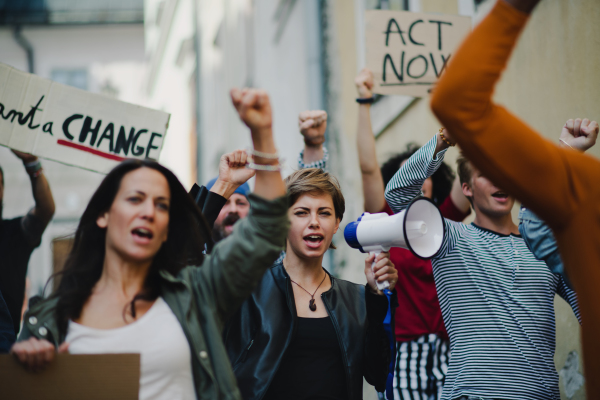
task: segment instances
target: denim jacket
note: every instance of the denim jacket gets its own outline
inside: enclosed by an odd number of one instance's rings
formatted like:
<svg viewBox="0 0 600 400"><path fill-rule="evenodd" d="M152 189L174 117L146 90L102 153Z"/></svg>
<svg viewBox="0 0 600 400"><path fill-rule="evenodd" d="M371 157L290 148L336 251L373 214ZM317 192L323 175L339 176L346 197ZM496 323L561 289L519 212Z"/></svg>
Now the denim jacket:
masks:
<svg viewBox="0 0 600 400"><path fill-rule="evenodd" d="M227 238L219 242L200 267L191 266L182 269L175 277L161 270L161 296L176 316L186 336L192 353L192 372L197 399L241 400L241 396L222 338L222 332L226 321L239 307L251 293L283 248L289 225L287 214L288 206L288 196L269 201L250 194L251 210L248 217L238 222L233 233ZM24 318L23 329L18 341L34 337L47 340L58 346L66 339L59 335L55 309L57 298L51 297L34 304L30 301L30 308Z"/></svg>
<svg viewBox="0 0 600 400"><path fill-rule="evenodd" d="M519 230L524 240L528 247L537 259L545 261L550 270L554 273L562 276L568 286L572 289L572 286L564 270L563 262L560 255L555 237L548 225L530 210L523 206L519 213Z"/></svg>

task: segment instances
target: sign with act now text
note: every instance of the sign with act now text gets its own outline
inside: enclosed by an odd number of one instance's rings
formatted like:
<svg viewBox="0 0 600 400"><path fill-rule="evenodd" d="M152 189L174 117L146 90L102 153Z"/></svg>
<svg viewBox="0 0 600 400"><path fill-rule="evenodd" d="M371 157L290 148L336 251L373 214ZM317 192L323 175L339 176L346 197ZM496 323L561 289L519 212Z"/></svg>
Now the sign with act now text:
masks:
<svg viewBox="0 0 600 400"><path fill-rule="evenodd" d="M366 14L366 65L374 74L374 93L405 95L423 97L429 93L445 67L453 52L471 29L471 18L455 15L430 14L401 11L369 10Z"/></svg>

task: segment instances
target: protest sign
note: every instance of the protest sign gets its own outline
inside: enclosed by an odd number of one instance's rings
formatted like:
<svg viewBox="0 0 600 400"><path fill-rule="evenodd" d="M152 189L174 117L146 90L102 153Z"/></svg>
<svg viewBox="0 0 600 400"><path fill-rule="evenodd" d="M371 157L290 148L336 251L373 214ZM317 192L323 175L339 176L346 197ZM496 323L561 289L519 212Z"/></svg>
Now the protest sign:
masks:
<svg viewBox="0 0 600 400"><path fill-rule="evenodd" d="M406 95L422 97L429 93L445 67L453 52L471 29L471 18L462 16L419 13L399 11L368 10L366 14L366 65L374 73L374 93Z"/></svg>
<svg viewBox="0 0 600 400"><path fill-rule="evenodd" d="M16 359L13 355L0 355L0 391L2 399L21 400L41 399L72 400L102 400L106 399L117 400L137 400L139 395L140 367L140 354L107 354L83 355L57 354L52 362L43 370L39 372L29 372Z"/></svg>
<svg viewBox="0 0 600 400"><path fill-rule="evenodd" d="M143 159L147 158L158 159L166 133L170 114L116 100L103 95L90 93L79 89L64 85L21 71L0 63L0 145L70 165L107 174L119 162L129 158Z"/></svg>

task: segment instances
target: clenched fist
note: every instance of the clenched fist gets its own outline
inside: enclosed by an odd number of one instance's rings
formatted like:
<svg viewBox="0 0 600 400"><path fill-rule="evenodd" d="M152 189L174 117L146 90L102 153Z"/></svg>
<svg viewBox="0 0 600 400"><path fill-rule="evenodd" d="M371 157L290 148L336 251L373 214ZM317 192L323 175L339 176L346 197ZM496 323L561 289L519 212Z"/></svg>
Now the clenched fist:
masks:
<svg viewBox="0 0 600 400"><path fill-rule="evenodd" d="M355 79L355 84L360 98L371 98L373 95L372 90L374 85L374 81L373 74L368 68L364 68Z"/></svg>
<svg viewBox="0 0 600 400"><path fill-rule="evenodd" d="M266 129L271 129L272 125L272 112L268 95L264 90L244 88L242 90L235 88L230 91L232 102L238 113L240 118L251 130L254 134Z"/></svg>
<svg viewBox="0 0 600 400"><path fill-rule="evenodd" d="M322 110L316 110L314 111L305 111L300 113L298 122L300 131L304 138L305 144L309 146L317 146L323 144L325 141L325 133L327 125L327 113Z"/></svg>
<svg viewBox="0 0 600 400"><path fill-rule="evenodd" d="M565 142L574 149L584 152L593 146L596 142L599 131L599 124L595 121L591 121L587 118L581 119L578 118L574 120L570 118L563 127L560 137L561 141Z"/></svg>

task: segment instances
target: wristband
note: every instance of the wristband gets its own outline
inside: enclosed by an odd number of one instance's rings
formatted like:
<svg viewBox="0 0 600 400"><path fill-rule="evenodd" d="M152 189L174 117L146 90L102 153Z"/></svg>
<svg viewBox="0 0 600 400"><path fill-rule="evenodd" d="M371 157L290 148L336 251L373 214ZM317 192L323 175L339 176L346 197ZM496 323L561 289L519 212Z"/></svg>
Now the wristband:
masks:
<svg viewBox="0 0 600 400"><path fill-rule="evenodd" d="M25 163L24 165L27 173L30 175L37 174L34 176L39 176L39 172L42 168L41 162L38 160L29 163Z"/></svg>
<svg viewBox="0 0 600 400"><path fill-rule="evenodd" d="M357 103L362 104L371 104L375 101L373 96L369 98L357 98L356 101Z"/></svg>
<svg viewBox="0 0 600 400"><path fill-rule="evenodd" d="M439 131L439 135L442 140L448 145L452 147L456 146L454 145L456 144L451 143L444 135L442 132L443 132L444 128L440 128Z"/></svg>

